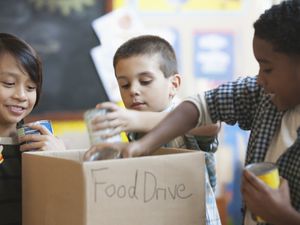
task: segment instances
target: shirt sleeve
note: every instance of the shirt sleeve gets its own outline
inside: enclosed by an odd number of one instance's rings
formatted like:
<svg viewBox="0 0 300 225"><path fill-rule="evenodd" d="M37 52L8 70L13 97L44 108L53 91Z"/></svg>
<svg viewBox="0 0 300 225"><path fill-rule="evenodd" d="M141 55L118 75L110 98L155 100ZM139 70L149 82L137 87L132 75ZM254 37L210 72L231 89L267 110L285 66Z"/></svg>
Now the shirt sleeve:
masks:
<svg viewBox="0 0 300 225"><path fill-rule="evenodd" d="M208 125L219 121L224 122L230 125L238 124L241 129L247 130L251 129L253 119L257 110L263 91L258 85L256 81L258 77L250 77L240 78L235 81L226 83L216 88L187 98L183 101L188 101L192 103L197 107L199 114L198 122L197 126Z"/></svg>
<svg viewBox="0 0 300 225"><path fill-rule="evenodd" d="M213 123L209 113L205 98L205 93L197 93L199 94L189 97L185 98L184 101L187 101L193 103L197 108L199 113L198 124L197 122L197 127L203 125L208 125Z"/></svg>
<svg viewBox="0 0 300 225"><path fill-rule="evenodd" d="M210 117L213 122L221 121L226 123L230 125L238 124L241 129L247 130L251 129L252 123L263 92L262 88L257 84L257 76L251 77L240 78L235 81L224 84L215 89L205 92L205 99Z"/></svg>

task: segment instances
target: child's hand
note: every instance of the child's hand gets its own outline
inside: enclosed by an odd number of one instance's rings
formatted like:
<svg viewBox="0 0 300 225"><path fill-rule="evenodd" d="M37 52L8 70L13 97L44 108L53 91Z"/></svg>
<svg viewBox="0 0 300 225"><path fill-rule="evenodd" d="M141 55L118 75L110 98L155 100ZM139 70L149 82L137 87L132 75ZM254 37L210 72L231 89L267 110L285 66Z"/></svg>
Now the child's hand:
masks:
<svg viewBox="0 0 300 225"><path fill-rule="evenodd" d="M26 124L27 126L40 132L40 134L29 134L19 138L19 143L25 143L20 146L20 150L22 151L39 150L44 150L42 151L49 150L64 150L65 148L64 142L60 139L54 136L47 128L42 125L37 124L33 123L29 123L31 124Z"/></svg>
<svg viewBox="0 0 300 225"><path fill-rule="evenodd" d="M97 131L105 129L111 129L109 133L105 134L106 135L102 137L104 138L108 138L118 134L123 131L130 131L134 128L136 119L135 116L135 111L133 110L129 110L125 108L121 107L114 103L110 102L106 102L99 104L95 107L99 109L104 109L108 110L108 113L104 115L96 116L92 121L92 130Z"/></svg>
<svg viewBox="0 0 300 225"><path fill-rule="evenodd" d="M269 223L276 224L285 224L281 221L287 216L285 216L289 211L293 211L290 201L289 189L287 181L285 179L281 179L281 184L279 189L275 190L271 188L253 174L244 169L243 174L241 190L246 206L253 214L261 217L261 218Z"/></svg>
<svg viewBox="0 0 300 225"><path fill-rule="evenodd" d="M92 146L89 150L85 153L84 160L87 160L92 157L91 156L97 152L100 152L105 149L113 149L119 152L121 157L124 158L135 157L147 154L144 152L144 148L139 147L139 143L138 142L134 142L128 143L119 142L117 143L103 143Z"/></svg>

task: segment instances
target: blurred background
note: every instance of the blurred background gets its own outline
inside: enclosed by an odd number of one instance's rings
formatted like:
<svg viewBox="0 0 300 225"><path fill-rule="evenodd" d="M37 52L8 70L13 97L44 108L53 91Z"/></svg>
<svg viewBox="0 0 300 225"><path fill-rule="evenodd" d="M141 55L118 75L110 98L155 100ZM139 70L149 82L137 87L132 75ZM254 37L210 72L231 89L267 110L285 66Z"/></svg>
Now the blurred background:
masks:
<svg viewBox="0 0 300 225"><path fill-rule="evenodd" d="M82 115L85 110L95 107L97 103L109 100L119 102L120 98L112 66L112 57L117 47L129 38L142 34L157 34L167 39L173 46L177 54L180 72L183 78L180 94L181 98L215 87L221 83L235 79L241 76L255 76L259 67L254 59L252 49L253 23L266 8L281 1L263 0L157 0L154 5L152 0L0 0L0 32L9 32L22 38L32 45L40 55L43 62L44 80L42 96L39 104L27 121L42 119L52 119L55 134L62 137L70 148L89 148L89 141ZM223 224L241 224L241 217L240 176L243 165L248 136L248 132L242 131L236 126L230 127L223 124L219 137L220 145L217 155L217 162L218 182L216 194Z"/></svg>

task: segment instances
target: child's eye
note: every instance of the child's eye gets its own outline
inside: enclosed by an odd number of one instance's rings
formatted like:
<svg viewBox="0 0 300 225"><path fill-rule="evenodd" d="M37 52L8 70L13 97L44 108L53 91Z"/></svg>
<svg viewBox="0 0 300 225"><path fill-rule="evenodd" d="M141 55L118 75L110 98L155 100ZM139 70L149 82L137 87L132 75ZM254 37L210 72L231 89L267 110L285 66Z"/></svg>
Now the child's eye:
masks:
<svg viewBox="0 0 300 225"><path fill-rule="evenodd" d="M143 85L148 85L153 81L151 80L144 80L139 82Z"/></svg>
<svg viewBox="0 0 300 225"><path fill-rule="evenodd" d="M29 86L26 88L30 91L32 91L36 90L36 86Z"/></svg>
<svg viewBox="0 0 300 225"><path fill-rule="evenodd" d="M8 82L4 81L1 83L3 83L5 87L11 87L16 83L12 82Z"/></svg>
<svg viewBox="0 0 300 225"><path fill-rule="evenodd" d="M267 74L272 72L272 69L265 69L264 68L263 73L266 73Z"/></svg>
<svg viewBox="0 0 300 225"><path fill-rule="evenodd" d="M127 89L131 86L128 84L124 84L119 86L124 89Z"/></svg>

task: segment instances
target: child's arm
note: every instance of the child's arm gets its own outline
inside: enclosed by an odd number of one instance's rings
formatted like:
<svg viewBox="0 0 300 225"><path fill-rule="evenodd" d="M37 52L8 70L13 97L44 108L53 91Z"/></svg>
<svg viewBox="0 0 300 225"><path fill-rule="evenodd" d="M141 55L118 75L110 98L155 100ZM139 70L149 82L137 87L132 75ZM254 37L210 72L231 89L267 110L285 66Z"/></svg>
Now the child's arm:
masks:
<svg viewBox="0 0 300 225"><path fill-rule="evenodd" d="M129 132L138 132L147 133L163 120L169 112L150 112L131 110L121 107L114 103L110 102L104 102L95 106L100 109L106 109L112 112L105 115L99 116L93 121L94 129L96 130L100 130L108 128L112 129L110 133L106 134L105 138L107 138L117 134L122 131ZM192 129L189 133L196 136L217 136L221 126L219 122L218 124L215 124L203 126Z"/></svg>
<svg viewBox="0 0 300 225"><path fill-rule="evenodd" d="M52 134L49 130L42 125L40 125L32 123L33 124L25 124L28 126L39 131L42 134L30 134L20 137L19 142L20 143L25 143L20 146L20 150L23 151L38 150L36 151L42 150L40 151L51 150L65 150L66 148L64 142L60 139Z"/></svg>
<svg viewBox="0 0 300 225"><path fill-rule="evenodd" d="M131 110L121 107L114 103L110 102L106 102L97 105L96 108L102 109L106 109L111 112L104 115L98 116L92 121L94 130L100 130L109 128L112 129L110 133L106 134L104 138L107 138L117 134L123 131L128 132L139 132L146 133L149 131L165 117L169 112L142 112L134 110Z"/></svg>
<svg viewBox="0 0 300 225"><path fill-rule="evenodd" d="M107 148L112 148L116 149L121 152L123 157L135 157L143 155L148 155L155 149L159 148L162 143L166 143L176 137L186 133L197 125L199 116L199 112L197 108L193 103L187 101L182 103L178 106L165 117L162 121L143 137L137 141L132 142L128 143L110 143L98 144L97 151Z"/></svg>
<svg viewBox="0 0 300 225"><path fill-rule="evenodd" d="M215 123L217 124L206 125L202 125L204 126L197 127L189 131L188 133L195 136L216 136L219 132L221 128L221 123Z"/></svg>
<svg viewBox="0 0 300 225"><path fill-rule="evenodd" d="M293 208L291 204L288 184L286 180L282 179L280 187L276 190L272 189L265 184L254 175L245 170L244 170L243 174L242 185L241 192L242 190L243 198L247 207L254 215L257 215L267 222L273 224L286 224L293 225L300 224L300 213Z"/></svg>
<svg viewBox="0 0 300 225"><path fill-rule="evenodd" d="M118 145L112 146L118 148L122 153L122 157L134 157L142 155L148 155L154 150L159 148L162 143L166 143L178 136L182 135L186 133L197 125L199 116L199 112L196 106L192 103L188 101L184 101L166 116L162 121L143 137L137 141L132 142L129 144Z"/></svg>

